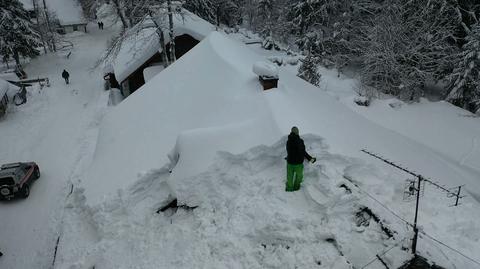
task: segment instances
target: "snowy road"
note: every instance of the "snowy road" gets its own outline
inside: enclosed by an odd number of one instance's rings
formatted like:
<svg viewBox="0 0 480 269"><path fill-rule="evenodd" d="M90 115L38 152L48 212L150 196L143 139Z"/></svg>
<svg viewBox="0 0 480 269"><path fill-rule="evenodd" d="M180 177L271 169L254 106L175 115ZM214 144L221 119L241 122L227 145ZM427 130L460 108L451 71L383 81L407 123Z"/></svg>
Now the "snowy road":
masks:
<svg viewBox="0 0 480 269"><path fill-rule="evenodd" d="M50 268L52 264L55 244L59 231L61 214L64 200L70 189L70 181L74 180L84 161L89 158L92 150L91 140L87 137L95 132L97 119L101 114L105 94L100 74L91 70L96 60L105 47L109 35L89 26L89 33L66 37L75 44L72 54L68 60L64 53L50 54L35 59L25 68L31 78L48 76L52 85L41 90L36 88L29 89L28 102L23 106L11 108L8 114L0 123L0 163L23 161L35 161L39 164L42 175L32 188L31 194L28 199L0 203L0 250L5 254L0 260L0 268L10 269L29 268ZM71 84L66 86L60 74L64 68L70 72Z"/></svg>

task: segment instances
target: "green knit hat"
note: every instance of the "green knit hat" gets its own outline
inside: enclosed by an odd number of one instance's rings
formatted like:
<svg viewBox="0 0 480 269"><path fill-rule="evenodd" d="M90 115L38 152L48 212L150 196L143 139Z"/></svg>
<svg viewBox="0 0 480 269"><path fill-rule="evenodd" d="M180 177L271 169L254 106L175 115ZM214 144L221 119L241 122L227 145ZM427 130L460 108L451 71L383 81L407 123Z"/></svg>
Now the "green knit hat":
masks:
<svg viewBox="0 0 480 269"><path fill-rule="evenodd" d="M295 135L299 135L299 129L295 126L294 125L291 129L291 132L297 134Z"/></svg>

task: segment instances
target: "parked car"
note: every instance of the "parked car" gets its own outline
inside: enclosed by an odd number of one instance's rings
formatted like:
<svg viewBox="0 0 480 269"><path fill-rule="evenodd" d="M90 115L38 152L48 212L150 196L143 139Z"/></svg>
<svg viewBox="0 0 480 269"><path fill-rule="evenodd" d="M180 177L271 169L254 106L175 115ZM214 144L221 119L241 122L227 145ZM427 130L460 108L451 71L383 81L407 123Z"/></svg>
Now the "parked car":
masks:
<svg viewBox="0 0 480 269"><path fill-rule="evenodd" d="M17 163L4 164L0 168L0 199L5 199L9 200L15 197L27 198L30 193L30 188L33 182L40 177L40 170L38 166L35 162L19 162Z"/></svg>

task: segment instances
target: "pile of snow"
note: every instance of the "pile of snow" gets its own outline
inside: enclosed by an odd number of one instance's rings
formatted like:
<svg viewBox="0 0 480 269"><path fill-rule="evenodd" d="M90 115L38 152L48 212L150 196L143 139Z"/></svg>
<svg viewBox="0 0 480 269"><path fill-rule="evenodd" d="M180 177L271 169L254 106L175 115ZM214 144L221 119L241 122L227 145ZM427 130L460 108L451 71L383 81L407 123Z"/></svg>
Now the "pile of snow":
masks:
<svg viewBox="0 0 480 269"><path fill-rule="evenodd" d="M130 74L141 66L156 53L162 51L155 24L151 19L146 19L142 25L135 26L143 28L134 32L124 41L116 59L114 63L114 69L117 80L121 82L127 78ZM180 36L186 34L197 40L201 40L214 30L216 27L192 13L186 10L182 9L182 15L174 13L173 18L173 23L175 36ZM158 25L165 26L169 24L167 13L166 13L155 18ZM170 43L170 38L169 34L166 30L164 33L165 44Z"/></svg>
<svg viewBox="0 0 480 269"><path fill-rule="evenodd" d="M169 172L171 164L143 174L134 186L119 193L104 203L92 207L86 206L83 189L77 189L70 200L65 242L67 249L61 244L62 253L58 260L62 265L57 268L90 268L94 266L104 268L134 267L149 268L279 268L322 268L345 269L367 264L375 254L387 248L393 248L387 255L389 265L397 267L411 255L401 249L404 243L403 234L390 238L374 220L367 220L368 224L359 224L354 220L358 210L364 206L365 200L357 193L348 193L339 185L346 184L352 187L342 176L346 174L360 174L364 163L343 156L330 154L324 141L320 137L311 135L304 137L311 153L317 155L323 166L306 166L305 175L308 180L302 192L286 193L283 176L286 136L270 146L259 146L239 154L225 153L215 154L215 164L204 168L202 173L185 177L176 190L187 198L195 197L197 208L193 209L184 208L172 209L156 214L157 210L171 200L170 181L175 181ZM183 139L177 145L182 148L182 154L195 156L199 145ZM93 240L79 245L79 239L72 240L80 231L86 231ZM381 173L375 173L375 169L370 169L368 175L370 184L381 182ZM187 136L200 138L200 143L209 142L200 133ZM178 162L173 171L189 169ZM394 191L392 186L383 189L389 195ZM194 164L199 159L186 159L185 163ZM404 233L403 226L398 225L398 231ZM328 202L319 204L319 200Z"/></svg>
<svg viewBox="0 0 480 269"><path fill-rule="evenodd" d="M199 150L205 149L216 138L214 134L232 135L227 131L208 132L204 130L181 135L174 152L181 157L162 167L141 174L136 182L128 188L118 192L106 201L94 206L88 206L83 188L76 190L69 200L65 235L60 245L61 253L58 257L59 268L89 268L93 267L112 268L126 267L157 268L256 268L276 267L289 268L331 268L335 269L360 268L375 259L375 255L390 249L382 258L390 268L397 268L412 255L402 248L410 247L411 229L358 189L356 185L368 190L389 207L395 207L402 216L413 217L412 204L402 203L403 193L398 191L402 184L403 175L387 169L375 167L359 159L332 153L323 138L315 135L304 135L307 150L318 158L318 165L305 165L305 181L300 192L286 193L284 180L286 136L269 146L261 145L238 154L223 152L212 155L207 151L206 156L214 161L201 169L196 163L207 163L198 158ZM443 195L431 195L423 198L422 217L427 220L444 211L439 219L445 229L458 228L450 231L450 240L465 233L476 235L480 227L473 221L466 221L465 216L477 218L480 214L469 201L461 208L449 208L441 205L449 200ZM419 250L428 249L430 253L422 253L430 258L435 257L435 263L448 267L471 268L472 264L458 256L444 253L429 241L419 240ZM158 213L158 209L169 203L176 196L179 205L188 205ZM462 244L478 249L478 236L462 239ZM379 220L362 212L368 207ZM382 268L382 264L376 260L370 268ZM87 234L80 239L78 231ZM468 255L476 253L472 249Z"/></svg>
<svg viewBox="0 0 480 269"><path fill-rule="evenodd" d="M284 267L291 268L361 268L386 249L393 248L384 257L390 267L396 268L410 256L401 247L410 243L411 229L402 219L412 222L414 204L404 202L404 185L409 176L360 152L364 148L381 154L447 186L478 181L480 174L474 170L470 171L421 143L372 122L345 106L327 93L302 80L287 70L280 69L281 81L277 89L263 93L251 68L261 57L244 46L215 31L187 54L152 79L127 99L110 111L103 120L92 165L70 198L66 213L64 237L60 245L59 268L117 267L166 268L246 268ZM480 249L479 203L474 197L480 190L475 185L466 189L471 195L462 199L462 207L447 207L453 200L430 186L422 199L419 223L425 231L474 258ZM309 153L318 158L315 166L306 165L304 183L300 192L285 193L285 135L293 125L299 126ZM472 268L472 264L461 257L424 238L419 243L419 252L445 267ZM154 213L174 199L185 207ZM369 208L377 218L369 217L364 208ZM376 200L361 191L366 189ZM383 267L378 261L371 266Z"/></svg>
<svg viewBox="0 0 480 269"><path fill-rule="evenodd" d="M270 62L262 61L259 61L255 62L252 69L254 73L258 75L259 77L270 78L278 78L278 67L274 64Z"/></svg>

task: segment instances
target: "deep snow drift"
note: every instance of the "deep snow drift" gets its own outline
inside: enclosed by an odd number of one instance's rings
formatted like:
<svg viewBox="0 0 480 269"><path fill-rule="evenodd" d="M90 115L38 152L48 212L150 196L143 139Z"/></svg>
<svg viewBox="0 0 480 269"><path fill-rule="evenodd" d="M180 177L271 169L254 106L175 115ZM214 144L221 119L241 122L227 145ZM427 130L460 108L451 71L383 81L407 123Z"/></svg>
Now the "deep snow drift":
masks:
<svg viewBox="0 0 480 269"><path fill-rule="evenodd" d="M403 201L405 180L408 176L360 152L362 148L370 149L449 186L465 182L476 182L480 175L474 170L469 170L417 141L373 123L342 104L329 94L303 81L287 70L279 70L279 88L263 92L251 66L262 57L242 45L221 34L214 32L184 56L152 79L107 114L102 122L93 162L68 200L57 268L88 268L94 266L105 268L266 268L340 268L361 267L374 259L375 255L391 248L383 257L392 268L409 258L409 253L400 248L410 245L411 229L404 221L413 222L413 203ZM421 213L419 222L425 232L475 258L480 250L479 202L469 196L463 199L461 207L448 207L453 201L428 185L420 207ZM307 150L319 158L315 166L306 165L305 182L300 192L284 193L285 137L292 125L297 125L306 140ZM446 267L473 268L473 264L424 237L419 241L419 253ZM179 203L196 209L185 207L156 214L157 210L176 197ZM377 260L368 268L384 268ZM468 189L473 195L480 192L475 185ZM372 200L361 188L378 200Z"/></svg>

